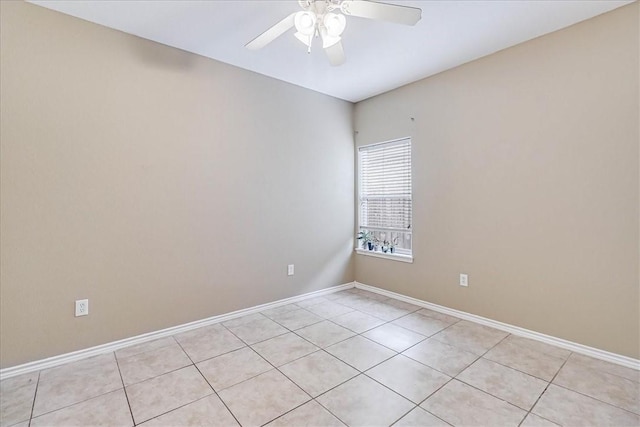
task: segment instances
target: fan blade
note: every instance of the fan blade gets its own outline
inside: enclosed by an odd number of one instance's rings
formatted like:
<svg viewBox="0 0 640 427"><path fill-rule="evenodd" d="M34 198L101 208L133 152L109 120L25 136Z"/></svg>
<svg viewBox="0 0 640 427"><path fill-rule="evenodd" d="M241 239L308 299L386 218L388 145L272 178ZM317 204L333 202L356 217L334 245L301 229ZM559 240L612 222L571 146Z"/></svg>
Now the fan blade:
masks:
<svg viewBox="0 0 640 427"><path fill-rule="evenodd" d="M254 50L260 49L268 44L287 31L294 26L294 21L295 13L293 13L288 16L261 34L255 38L244 46L249 49Z"/></svg>
<svg viewBox="0 0 640 427"><path fill-rule="evenodd" d="M421 9L417 8L396 5L363 0L344 0L341 5L341 9L344 14L353 16L386 21L407 25L415 25L421 18Z"/></svg>
<svg viewBox="0 0 640 427"><path fill-rule="evenodd" d="M328 57L329 61L332 66L338 66L344 63L346 59L345 55L341 41L339 41L325 49L325 51Z"/></svg>

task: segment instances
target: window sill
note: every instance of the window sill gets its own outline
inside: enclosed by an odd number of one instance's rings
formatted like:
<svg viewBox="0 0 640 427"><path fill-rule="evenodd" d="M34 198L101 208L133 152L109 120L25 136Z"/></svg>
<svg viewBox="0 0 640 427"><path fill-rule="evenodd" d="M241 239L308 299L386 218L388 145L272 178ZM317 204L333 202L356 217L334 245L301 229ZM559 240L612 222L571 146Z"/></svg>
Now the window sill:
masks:
<svg viewBox="0 0 640 427"><path fill-rule="evenodd" d="M356 254L388 259L401 262L412 263L413 259L412 255L399 254L395 253L391 254L392 253L386 253L379 251L372 251L359 248L355 248Z"/></svg>

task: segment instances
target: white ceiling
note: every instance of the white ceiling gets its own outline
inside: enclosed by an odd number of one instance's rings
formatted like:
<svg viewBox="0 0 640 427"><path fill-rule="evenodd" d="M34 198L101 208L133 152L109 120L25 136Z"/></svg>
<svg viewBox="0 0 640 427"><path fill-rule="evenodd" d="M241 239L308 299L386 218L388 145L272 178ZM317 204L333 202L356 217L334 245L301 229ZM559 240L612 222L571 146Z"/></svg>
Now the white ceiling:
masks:
<svg viewBox="0 0 640 427"><path fill-rule="evenodd" d="M632 1L567 0L447 1L386 1L392 3L422 8L422 20L413 27L347 16L347 27L343 35L343 43L347 58L346 63L338 67L331 67L319 45L308 55L306 47L295 38L291 30L261 50L251 51L242 46L287 15L300 9L296 0L158 1L88 1L84 0L54 1L30 1L39 5L128 33L201 55L352 102L356 102L570 25L627 4Z"/></svg>

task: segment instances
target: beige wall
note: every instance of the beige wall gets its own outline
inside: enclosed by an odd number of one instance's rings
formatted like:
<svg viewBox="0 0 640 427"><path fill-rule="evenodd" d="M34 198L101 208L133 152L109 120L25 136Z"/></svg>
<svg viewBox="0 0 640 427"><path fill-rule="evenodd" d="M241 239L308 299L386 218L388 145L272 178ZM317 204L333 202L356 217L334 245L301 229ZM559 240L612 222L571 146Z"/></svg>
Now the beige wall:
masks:
<svg viewBox="0 0 640 427"><path fill-rule="evenodd" d="M358 279L358 281L633 357L639 357L639 92L638 3L358 104L356 110L357 145L411 135L414 142L414 264L357 256L352 267L353 193L352 104L21 2L0 2L0 155L0 364L3 368ZM73 318L73 300L90 298L90 316ZM333 128L308 127L310 108ZM456 286L460 272L470 274L470 288ZM296 276L286 277L288 263L296 264Z"/></svg>
<svg viewBox="0 0 640 427"><path fill-rule="evenodd" d="M353 167L352 104L22 2L2 2L1 7L1 288L1 367L6 367L352 281L353 216ZM74 319L74 299L90 299L90 316ZM288 263L295 263L295 277L285 275ZM333 126L312 126L316 116Z"/></svg>
<svg viewBox="0 0 640 427"><path fill-rule="evenodd" d="M358 145L409 135L413 136L414 216L414 264L408 264L357 255L355 280L508 323L636 358L640 357L639 280L639 16L637 3L357 104L355 118ZM469 273L469 288L458 287L458 273Z"/></svg>

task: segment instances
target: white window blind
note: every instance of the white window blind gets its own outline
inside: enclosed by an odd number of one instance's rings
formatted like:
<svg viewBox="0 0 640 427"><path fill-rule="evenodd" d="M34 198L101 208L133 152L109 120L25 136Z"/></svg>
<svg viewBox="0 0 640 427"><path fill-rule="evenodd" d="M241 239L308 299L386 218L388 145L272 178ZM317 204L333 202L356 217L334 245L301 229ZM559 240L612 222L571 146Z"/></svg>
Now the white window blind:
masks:
<svg viewBox="0 0 640 427"><path fill-rule="evenodd" d="M386 241L391 241L395 244L398 253L411 253L412 203L411 148L411 138L360 147L359 152L359 201L360 205L359 220L359 231L370 231L381 246Z"/></svg>

